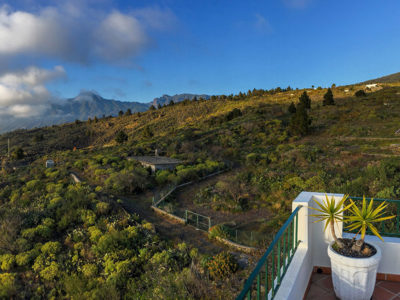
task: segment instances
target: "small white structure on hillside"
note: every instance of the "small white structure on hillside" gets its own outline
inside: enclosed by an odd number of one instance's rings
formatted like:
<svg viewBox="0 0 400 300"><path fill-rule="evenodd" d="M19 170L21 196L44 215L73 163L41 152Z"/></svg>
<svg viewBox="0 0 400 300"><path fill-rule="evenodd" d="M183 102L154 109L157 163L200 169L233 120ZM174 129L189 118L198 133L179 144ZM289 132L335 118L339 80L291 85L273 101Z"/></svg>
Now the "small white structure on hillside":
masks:
<svg viewBox="0 0 400 300"><path fill-rule="evenodd" d="M47 160L46 163L46 168L53 168L55 166L55 162L52 160Z"/></svg>
<svg viewBox="0 0 400 300"><path fill-rule="evenodd" d="M378 84L376 83L372 83L374 84L368 84L367 83L366 88L370 88L369 89L378 87Z"/></svg>

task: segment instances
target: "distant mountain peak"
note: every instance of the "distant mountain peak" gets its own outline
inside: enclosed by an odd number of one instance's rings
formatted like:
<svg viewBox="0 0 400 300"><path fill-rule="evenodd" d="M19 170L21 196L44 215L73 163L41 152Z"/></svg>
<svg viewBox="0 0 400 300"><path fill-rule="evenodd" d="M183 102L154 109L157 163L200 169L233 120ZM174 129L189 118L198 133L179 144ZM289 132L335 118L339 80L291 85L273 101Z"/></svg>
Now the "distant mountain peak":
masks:
<svg viewBox="0 0 400 300"><path fill-rule="evenodd" d="M97 92L93 91L86 90L82 90L77 96L71 99L72 101L87 102L94 101L92 100L99 99L103 99Z"/></svg>

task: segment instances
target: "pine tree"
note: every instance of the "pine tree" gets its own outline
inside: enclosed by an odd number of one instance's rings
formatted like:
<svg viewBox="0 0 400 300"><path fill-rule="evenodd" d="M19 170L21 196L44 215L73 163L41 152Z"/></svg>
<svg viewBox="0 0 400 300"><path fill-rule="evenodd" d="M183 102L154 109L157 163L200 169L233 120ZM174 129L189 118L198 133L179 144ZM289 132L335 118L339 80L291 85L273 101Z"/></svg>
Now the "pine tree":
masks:
<svg viewBox="0 0 400 300"><path fill-rule="evenodd" d="M159 103L157 107L157 109L161 109L162 107L160 103Z"/></svg>
<svg viewBox="0 0 400 300"><path fill-rule="evenodd" d="M331 88L328 88L328 91L325 93L323 102L323 106L330 105L335 105L335 104L332 91Z"/></svg>
<svg viewBox="0 0 400 300"><path fill-rule="evenodd" d="M311 109L311 100L306 91L304 91L302 95L301 95L299 99L300 103L302 103L306 109Z"/></svg>
<svg viewBox="0 0 400 300"><path fill-rule="evenodd" d="M128 108L125 114L127 116L133 115L132 114L132 112L130 108Z"/></svg>
<svg viewBox="0 0 400 300"><path fill-rule="evenodd" d="M124 114L122 110L120 110L118 114L120 118L122 115L123 117L123 113Z"/></svg>
<svg viewBox="0 0 400 300"><path fill-rule="evenodd" d="M143 135L144 137L149 138L154 136L153 132L152 131L149 126L147 126L144 128Z"/></svg>
<svg viewBox="0 0 400 300"><path fill-rule="evenodd" d="M292 102L288 108L288 112L292 114L295 113L296 113L296 108L294 103Z"/></svg>
<svg viewBox="0 0 400 300"><path fill-rule="evenodd" d="M121 131L118 132L115 139L117 142L117 143L121 144L128 140L128 136L125 132L121 130Z"/></svg>
<svg viewBox="0 0 400 300"><path fill-rule="evenodd" d="M296 108L296 113L292 115L292 117L289 126L290 132L295 135L305 136L309 132L311 121L307 113L307 109L305 107L303 103L299 103Z"/></svg>
<svg viewBox="0 0 400 300"><path fill-rule="evenodd" d="M149 108L149 110L155 110L156 109L154 105L151 105Z"/></svg>

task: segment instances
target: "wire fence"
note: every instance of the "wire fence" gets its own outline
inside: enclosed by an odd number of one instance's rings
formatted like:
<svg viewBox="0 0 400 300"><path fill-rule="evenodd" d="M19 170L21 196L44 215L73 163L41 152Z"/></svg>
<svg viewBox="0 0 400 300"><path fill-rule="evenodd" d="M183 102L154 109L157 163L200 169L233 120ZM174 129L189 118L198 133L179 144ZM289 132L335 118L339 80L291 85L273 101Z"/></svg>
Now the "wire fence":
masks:
<svg viewBox="0 0 400 300"><path fill-rule="evenodd" d="M268 240L268 236L264 233L260 232L243 230L231 228L227 227L228 239L239 244L247 246L256 247L262 247L268 244L269 238Z"/></svg>
<svg viewBox="0 0 400 300"><path fill-rule="evenodd" d="M186 223L195 227L201 230L208 232L211 227L211 218L207 216L202 215L189 210L185 210L185 217Z"/></svg>
<svg viewBox="0 0 400 300"><path fill-rule="evenodd" d="M157 195L154 196L152 202L154 206L172 215L173 215L186 220L186 224L191 225L201 230L208 232L212 226L212 222L211 217L199 214L195 212L182 208L180 208L168 201L175 191L180 188L216 175L226 172L229 169L224 169L205 176L195 181L188 182L175 186L171 185L166 188ZM265 233L253 231L243 230L236 228L231 228L227 226L223 226L225 231L226 229L227 239L238 244L253 247L263 247L268 244L268 237Z"/></svg>

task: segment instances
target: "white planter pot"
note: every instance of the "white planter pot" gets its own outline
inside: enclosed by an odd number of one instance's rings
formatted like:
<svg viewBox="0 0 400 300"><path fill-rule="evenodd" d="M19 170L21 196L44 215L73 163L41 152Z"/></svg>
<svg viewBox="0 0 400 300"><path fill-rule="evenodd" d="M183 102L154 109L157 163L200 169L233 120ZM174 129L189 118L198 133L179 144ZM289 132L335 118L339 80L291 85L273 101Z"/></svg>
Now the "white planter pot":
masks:
<svg viewBox="0 0 400 300"><path fill-rule="evenodd" d="M370 300L374 291L378 266L382 256L380 248L374 244L367 242L376 248L377 253L371 257L365 258L354 258L341 255L334 251L331 243L328 248L328 255L331 261L332 278L335 292L337 297L338 297L342 300Z"/></svg>

